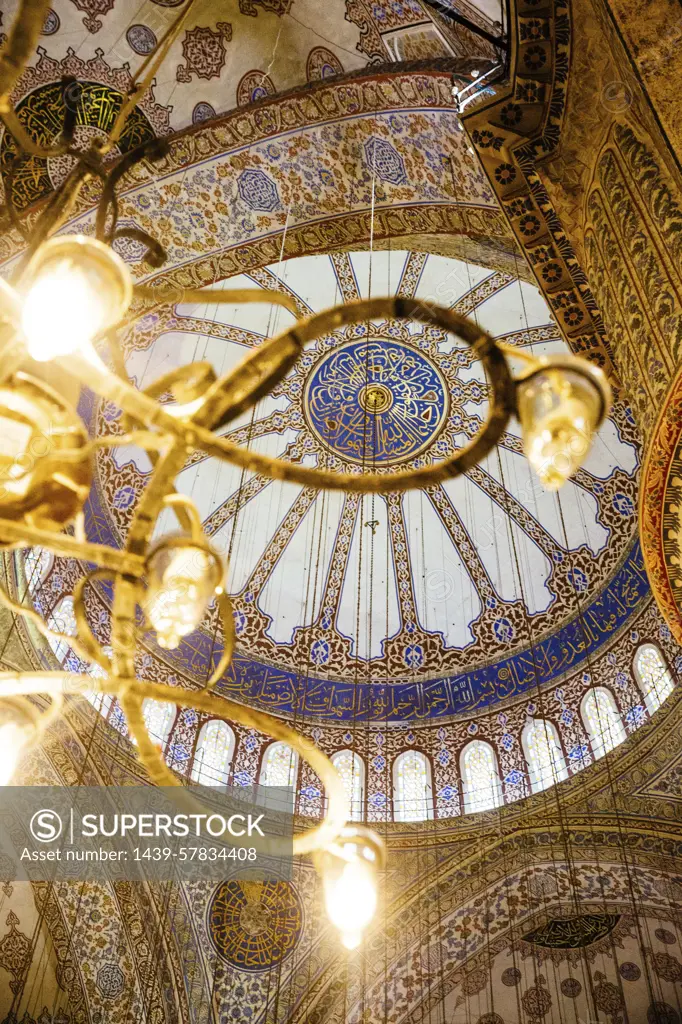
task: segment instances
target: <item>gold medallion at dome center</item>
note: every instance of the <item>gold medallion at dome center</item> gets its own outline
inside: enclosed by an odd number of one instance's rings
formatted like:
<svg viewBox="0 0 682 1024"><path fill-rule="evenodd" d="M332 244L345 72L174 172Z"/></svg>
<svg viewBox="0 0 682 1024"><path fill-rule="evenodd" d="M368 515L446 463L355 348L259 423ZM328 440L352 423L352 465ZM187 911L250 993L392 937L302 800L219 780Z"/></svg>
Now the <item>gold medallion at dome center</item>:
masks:
<svg viewBox="0 0 682 1024"><path fill-rule="evenodd" d="M372 383L363 387L358 397L359 403L365 412L375 415L388 411L393 404L393 395L389 388L385 385L380 383Z"/></svg>
<svg viewBox="0 0 682 1024"><path fill-rule="evenodd" d="M271 926L271 920L272 916L270 910L259 902L248 902L241 911L239 919L239 923L244 932L250 936L254 936L262 934L268 931Z"/></svg>

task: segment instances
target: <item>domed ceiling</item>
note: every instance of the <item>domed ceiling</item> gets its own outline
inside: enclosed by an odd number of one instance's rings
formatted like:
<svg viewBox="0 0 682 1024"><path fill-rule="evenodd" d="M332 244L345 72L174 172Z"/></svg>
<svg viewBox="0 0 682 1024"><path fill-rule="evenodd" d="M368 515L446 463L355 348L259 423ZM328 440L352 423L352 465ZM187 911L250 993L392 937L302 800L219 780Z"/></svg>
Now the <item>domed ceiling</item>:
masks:
<svg viewBox="0 0 682 1024"><path fill-rule="evenodd" d="M178 478L176 487L196 501L208 535L229 561L228 588L233 597L238 638L238 656L220 688L234 697L281 712L335 719L405 720L466 712L521 693L574 667L615 633L647 590L636 534L637 447L631 414L618 404L578 476L557 496L543 491L523 456L518 424L513 420L499 447L466 477L420 492L363 497L320 492L251 475L195 453ZM384 472L443 459L477 432L486 413L488 390L482 368L457 341L435 328L390 319L346 327L314 342L274 392L233 425L228 437L259 452L334 470ZM229 286L276 287L294 296L301 316L362 296L392 294L430 299L471 317L495 336L537 354L562 352L565 344L538 290L508 274L420 252L358 252L297 258L230 280ZM208 359L220 374L238 363L252 347L293 323L291 315L278 307L213 305L207 288L206 302L148 314L136 323L125 341L127 372L143 388L175 366ZM120 544L150 468L148 457L135 448L100 450L97 481L88 510L90 536ZM144 654L145 673L204 681L217 639L212 623L173 653ZM96 432L120 431L119 410L104 402L84 411ZM174 528L170 517L159 524L159 531Z"/></svg>

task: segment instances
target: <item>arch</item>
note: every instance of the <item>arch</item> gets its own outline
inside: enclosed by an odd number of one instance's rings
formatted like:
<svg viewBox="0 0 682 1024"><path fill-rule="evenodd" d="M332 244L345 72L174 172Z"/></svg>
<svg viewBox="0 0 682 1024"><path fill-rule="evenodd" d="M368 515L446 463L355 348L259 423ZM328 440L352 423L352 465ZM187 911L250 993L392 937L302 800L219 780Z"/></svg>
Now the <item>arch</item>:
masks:
<svg viewBox="0 0 682 1024"><path fill-rule="evenodd" d="M146 727L153 742L165 749L176 714L176 705L165 701L159 701L152 698L146 698L143 702L142 710Z"/></svg>
<svg viewBox="0 0 682 1024"><path fill-rule="evenodd" d="M350 820L359 821L364 819L365 766L362 758L355 752L348 749L336 752L330 759L340 776L350 804Z"/></svg>
<svg viewBox="0 0 682 1024"><path fill-rule="evenodd" d="M394 780L394 820L404 822L422 821L433 818L433 807L430 763L424 754L415 750L406 750L395 759L393 768Z"/></svg>
<svg viewBox="0 0 682 1024"><path fill-rule="evenodd" d="M522 742L527 764L532 793L542 791L551 785L568 778L568 770L560 739L553 723L539 718L528 722L522 732Z"/></svg>
<svg viewBox="0 0 682 1024"><path fill-rule="evenodd" d="M114 696L110 694L106 694L93 690L87 690L84 695L90 703L102 716L106 721L114 703ZM96 662L92 662L87 670L88 674L94 679L103 679L106 675L105 670ZM113 648L109 645L104 645L102 649L109 658L113 658Z"/></svg>
<svg viewBox="0 0 682 1024"><path fill-rule="evenodd" d="M660 650L657 645L649 642L639 645L634 658L634 673L639 686L642 692L649 715L653 715L670 694L674 686L671 674Z"/></svg>
<svg viewBox="0 0 682 1024"><path fill-rule="evenodd" d="M191 775L192 780L206 786L227 786L231 764L235 746L235 737L231 728L221 719L211 719L203 724L200 730L192 762Z"/></svg>
<svg viewBox="0 0 682 1024"><path fill-rule="evenodd" d="M491 809L502 804L502 793L495 752L489 743L479 740L473 740L466 745L462 751L460 761L463 785L465 813L471 813Z"/></svg>
<svg viewBox="0 0 682 1024"><path fill-rule="evenodd" d="M34 595L48 575L54 563L54 555L48 549L40 547L33 547L23 551L24 565L24 571L30 594Z"/></svg>
<svg viewBox="0 0 682 1024"><path fill-rule="evenodd" d="M298 774L298 754L286 742L278 741L270 744L264 753L260 776L260 784L274 786L295 786Z"/></svg>
<svg viewBox="0 0 682 1024"><path fill-rule="evenodd" d="M73 600L71 596L66 596L57 603L48 616L47 623L49 630L71 636L76 636L77 628L73 606ZM56 658L62 663L66 660L71 648L65 641L50 638L49 643Z"/></svg>
<svg viewBox="0 0 682 1024"><path fill-rule="evenodd" d="M613 694L606 687L592 687L584 696L581 703L581 716L589 736L592 749L595 759L603 756L626 739L626 731Z"/></svg>

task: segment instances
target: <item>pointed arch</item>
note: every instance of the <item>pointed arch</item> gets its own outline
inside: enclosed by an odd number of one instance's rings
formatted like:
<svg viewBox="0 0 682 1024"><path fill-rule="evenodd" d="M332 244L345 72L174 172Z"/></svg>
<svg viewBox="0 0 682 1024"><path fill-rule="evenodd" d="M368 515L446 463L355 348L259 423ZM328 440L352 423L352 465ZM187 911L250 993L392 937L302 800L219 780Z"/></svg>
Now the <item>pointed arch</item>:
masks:
<svg viewBox="0 0 682 1024"><path fill-rule="evenodd" d="M192 763L191 774L192 780L206 786L226 786L229 779L230 769L235 747L235 735L227 723L219 719L211 719L203 724L199 733Z"/></svg>
<svg viewBox="0 0 682 1024"><path fill-rule="evenodd" d="M465 812L470 813L491 809L502 804L502 793L495 751L489 743L479 740L473 740L466 745L462 751L460 761L463 784Z"/></svg>
<svg viewBox="0 0 682 1024"><path fill-rule="evenodd" d="M151 698L146 698L143 702L142 708L145 723L150 737L153 742L165 749L176 715L177 710L176 705L165 701L161 701Z"/></svg>
<svg viewBox="0 0 682 1024"><path fill-rule="evenodd" d="M363 759L356 752L347 749L336 752L331 758L332 764L339 774L350 804L350 820L357 821L363 820L365 816L364 802L365 786L365 767Z"/></svg>
<svg viewBox="0 0 682 1024"><path fill-rule="evenodd" d="M395 759L393 768L394 780L394 820L404 822L422 821L433 818L433 807L430 763L424 754L415 750L406 750Z"/></svg>
<svg viewBox="0 0 682 1024"><path fill-rule="evenodd" d="M654 643L644 643L637 648L634 660L634 673L639 686L642 691L648 712L652 716L670 694L674 686L671 674L659 648Z"/></svg>
<svg viewBox="0 0 682 1024"><path fill-rule="evenodd" d="M267 747L263 757L260 776L260 785L295 787L298 774L298 754L287 744L281 741L277 741L272 743Z"/></svg>
<svg viewBox="0 0 682 1024"><path fill-rule="evenodd" d="M102 716L106 721L114 703L114 696L110 694L106 694L93 690L88 690L83 694L90 703ZM107 675L104 669L98 662L92 662L87 670L88 674L94 679L103 679ZM109 645L104 645L102 649L109 658L113 658L113 648Z"/></svg>
<svg viewBox="0 0 682 1024"><path fill-rule="evenodd" d="M48 575L54 563L54 556L48 549L40 547L33 547L23 551L24 565L24 570L30 594L33 595L41 587L42 583Z"/></svg>
<svg viewBox="0 0 682 1024"><path fill-rule="evenodd" d="M76 636L77 628L73 605L73 597L65 596L54 606L47 619L48 628L54 632L72 636ZM65 641L57 640L50 638L49 643L56 658L63 664L67 657L71 648Z"/></svg>
<svg viewBox="0 0 682 1024"><path fill-rule="evenodd" d="M600 758L626 739L626 731L613 694L606 687L592 687L585 695L581 703L581 716L589 736L592 749L595 758Z"/></svg>
<svg viewBox="0 0 682 1024"><path fill-rule="evenodd" d="M522 733L522 742L527 764L532 792L539 792L558 782L568 778L568 770L561 742L555 726L550 721L539 719L528 721Z"/></svg>

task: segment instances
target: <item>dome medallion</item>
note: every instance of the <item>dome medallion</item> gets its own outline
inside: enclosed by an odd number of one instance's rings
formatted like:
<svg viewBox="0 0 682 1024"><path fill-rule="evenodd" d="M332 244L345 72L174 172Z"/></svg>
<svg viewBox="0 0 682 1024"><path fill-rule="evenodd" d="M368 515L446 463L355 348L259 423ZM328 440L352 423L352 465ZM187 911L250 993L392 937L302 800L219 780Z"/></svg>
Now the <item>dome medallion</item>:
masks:
<svg viewBox="0 0 682 1024"><path fill-rule="evenodd" d="M304 410L310 428L323 445L348 462L369 466L390 466L416 457L432 444L445 425L449 409L449 394L445 380L436 365L421 352L409 346L382 338L349 342L332 350L316 364L306 383Z"/></svg>

